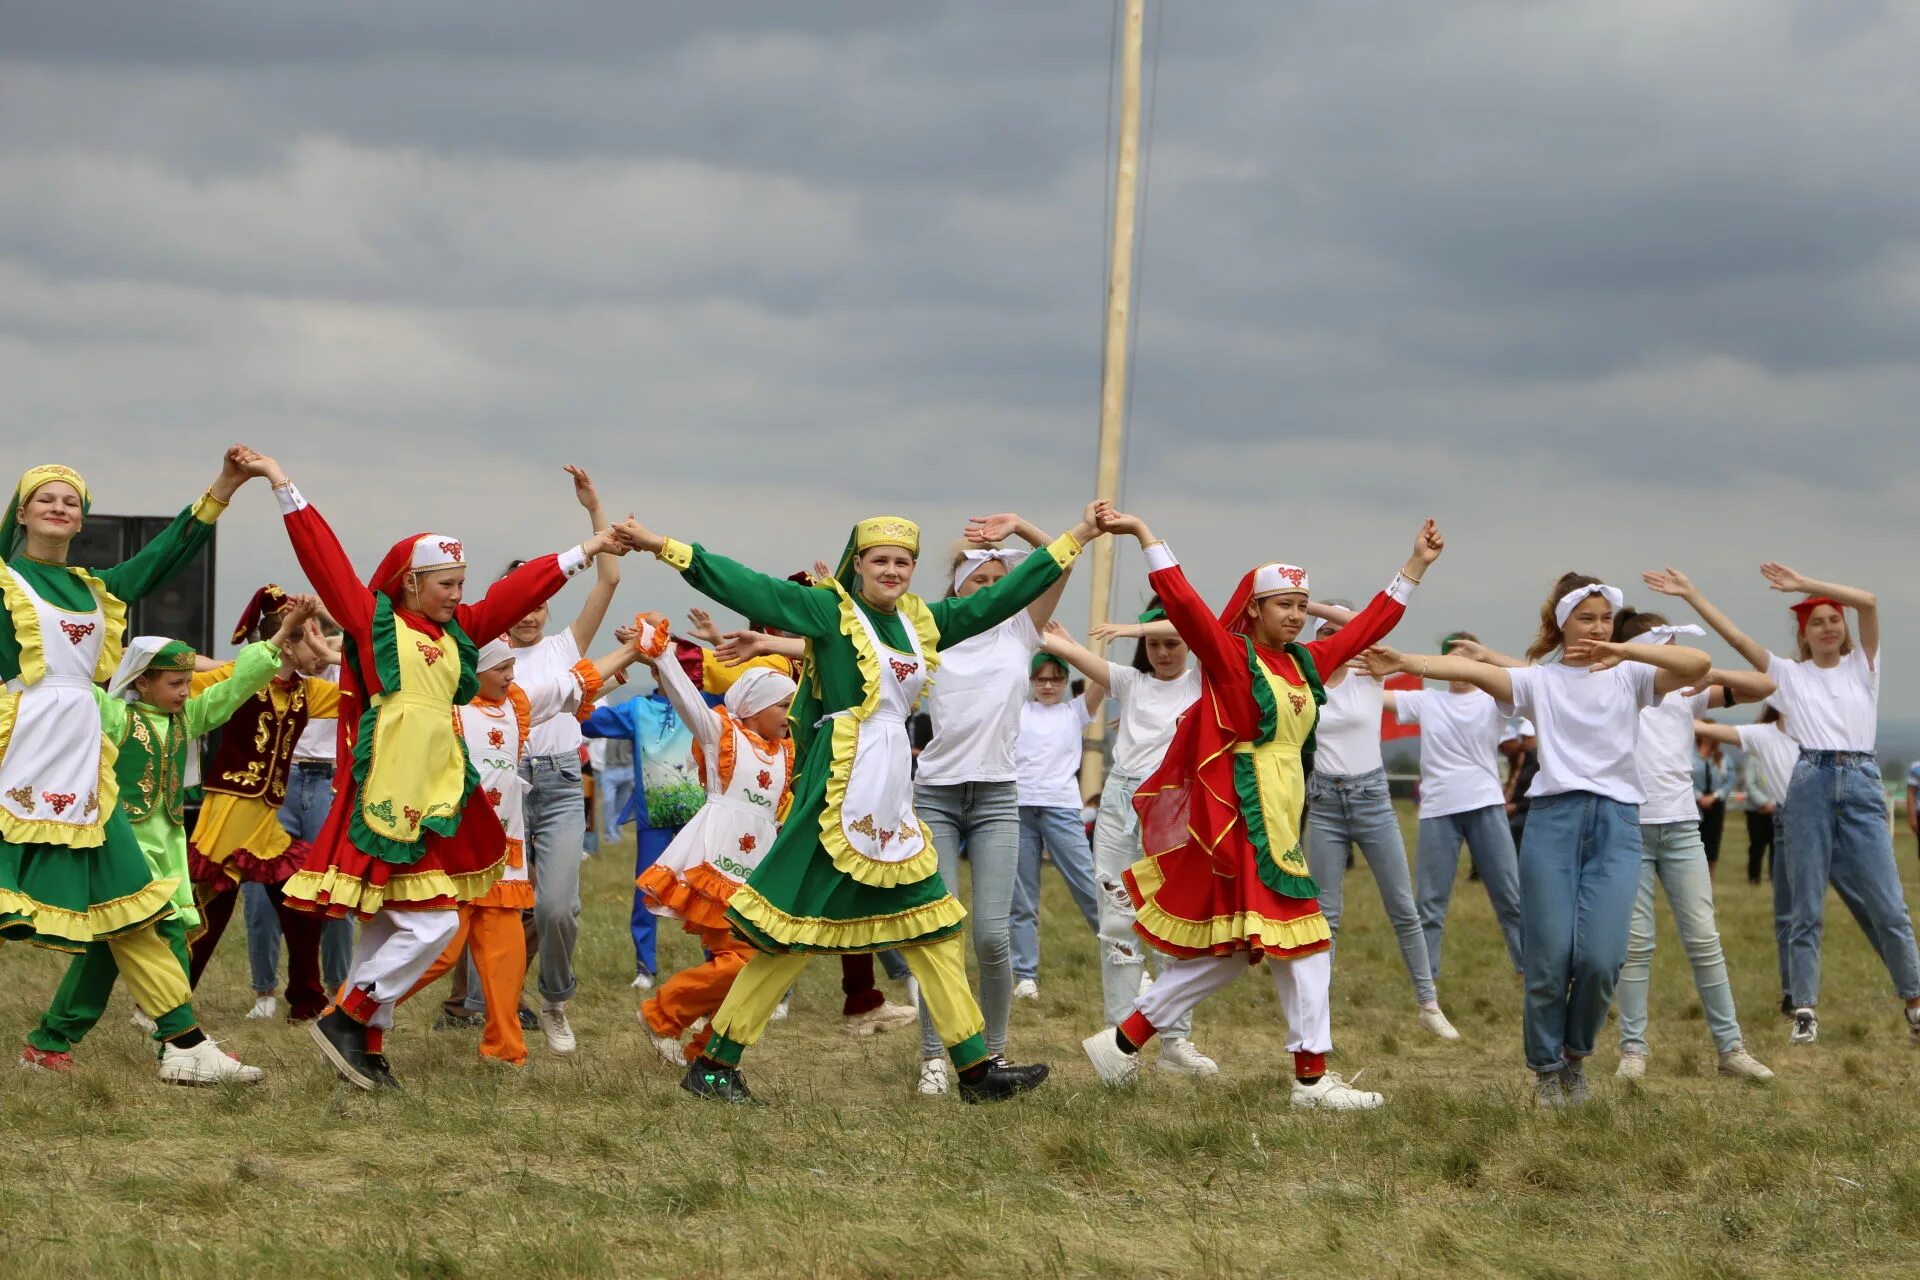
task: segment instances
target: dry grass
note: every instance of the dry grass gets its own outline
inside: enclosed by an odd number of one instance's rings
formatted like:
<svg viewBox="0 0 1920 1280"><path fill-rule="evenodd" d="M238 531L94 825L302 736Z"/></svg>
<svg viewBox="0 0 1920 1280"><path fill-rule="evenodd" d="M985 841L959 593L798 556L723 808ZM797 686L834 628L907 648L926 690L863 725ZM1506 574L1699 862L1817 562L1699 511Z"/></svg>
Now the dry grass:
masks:
<svg viewBox="0 0 1920 1280"><path fill-rule="evenodd" d="M1744 883L1744 840L1731 834L1719 905L1748 1040L1781 1075L1770 1090L1719 1080L1685 963L1664 917L1654 980L1653 1067L1643 1090L1615 1089L1610 1045L1595 1062L1601 1101L1579 1114L1534 1114L1520 1057L1517 994L1478 885L1458 886L1443 996L1467 1043L1445 1047L1418 1032L1406 983L1364 865L1352 875L1334 998L1338 1067L1388 1094L1384 1112L1346 1117L1292 1115L1286 1104L1286 1059L1268 984L1244 980L1201 1011L1195 1038L1226 1067L1213 1084L1151 1078L1131 1097L1099 1090L1076 1050L1098 1011L1093 946L1050 879L1042 1000L1015 1009L1016 1054L1055 1063L1056 1078L1039 1096L996 1109L911 1098L917 1046L909 1034L856 1043L837 1034L837 968L825 961L809 969L793 1014L749 1057L749 1074L773 1107L738 1111L692 1103L646 1049L631 1016L623 847L589 864L576 1060L544 1058L523 1078L477 1062L470 1034L432 1034L428 1005L404 1010L390 1050L410 1092L374 1098L337 1087L298 1029L247 1022L244 944L228 940L200 1004L208 1024L272 1074L261 1088L198 1092L159 1087L122 1001L83 1049L72 1078L8 1071L0 1122L10 1149L0 1183L0 1253L8 1275L374 1277L709 1275L853 1276L1462 1274L1546 1277L1912 1274L1920 1252L1920 1144L1913 1120L1920 1070L1879 964L1839 903L1831 904L1821 1046L1790 1052L1778 1013L1768 893ZM57 957L9 947L0 1013L17 1040L57 980ZM692 945L675 933L669 963L687 961ZM1914 880L1914 844L1901 840L1902 873Z"/></svg>

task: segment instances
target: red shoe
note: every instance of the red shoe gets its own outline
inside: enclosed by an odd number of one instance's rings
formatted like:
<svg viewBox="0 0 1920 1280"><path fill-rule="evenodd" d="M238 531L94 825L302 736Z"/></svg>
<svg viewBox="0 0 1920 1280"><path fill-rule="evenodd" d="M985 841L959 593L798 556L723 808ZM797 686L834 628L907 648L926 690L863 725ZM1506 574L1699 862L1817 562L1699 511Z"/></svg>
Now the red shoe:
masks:
<svg viewBox="0 0 1920 1280"><path fill-rule="evenodd" d="M70 1073L73 1068L73 1058L71 1052L51 1051L42 1051L31 1045L27 1045L22 1048L21 1067L65 1074Z"/></svg>

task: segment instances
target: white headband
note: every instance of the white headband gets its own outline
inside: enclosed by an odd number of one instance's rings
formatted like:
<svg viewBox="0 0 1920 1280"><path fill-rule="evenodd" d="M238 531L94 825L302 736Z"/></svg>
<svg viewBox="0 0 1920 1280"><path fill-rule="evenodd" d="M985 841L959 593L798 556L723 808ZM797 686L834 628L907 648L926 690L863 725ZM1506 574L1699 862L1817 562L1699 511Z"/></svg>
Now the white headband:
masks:
<svg viewBox="0 0 1920 1280"><path fill-rule="evenodd" d="M1301 567L1277 562L1260 566L1255 571L1251 598L1257 599L1277 594L1297 592L1310 594L1310 585L1307 570Z"/></svg>
<svg viewBox="0 0 1920 1280"><path fill-rule="evenodd" d="M975 549L965 552L955 569L953 588L956 594L967 580L983 565L997 560L1005 563L1009 572L1031 553L1020 550L994 549Z"/></svg>
<svg viewBox="0 0 1920 1280"><path fill-rule="evenodd" d="M1601 595L1616 613L1624 606L1624 595L1618 588L1604 584L1593 584L1577 588L1561 597L1555 607L1554 614L1556 626L1563 627L1571 613L1581 602L1594 595Z"/></svg>
<svg viewBox="0 0 1920 1280"><path fill-rule="evenodd" d="M448 535L428 534L417 539L413 547L410 563L410 569L416 573L465 566L463 543L459 540Z"/></svg>
<svg viewBox="0 0 1920 1280"><path fill-rule="evenodd" d="M516 652L504 638L498 638L479 648L475 666L475 673L480 674L491 670L516 657Z"/></svg>
<svg viewBox="0 0 1920 1280"><path fill-rule="evenodd" d="M1695 624L1656 625L1632 639L1634 643L1661 644L1672 642L1675 637L1683 635L1704 637L1707 633L1703 628Z"/></svg>
<svg viewBox="0 0 1920 1280"><path fill-rule="evenodd" d="M757 667L746 671L728 690L724 699L727 712L738 720L750 717L773 706L796 693L797 685L792 679L771 668Z"/></svg>

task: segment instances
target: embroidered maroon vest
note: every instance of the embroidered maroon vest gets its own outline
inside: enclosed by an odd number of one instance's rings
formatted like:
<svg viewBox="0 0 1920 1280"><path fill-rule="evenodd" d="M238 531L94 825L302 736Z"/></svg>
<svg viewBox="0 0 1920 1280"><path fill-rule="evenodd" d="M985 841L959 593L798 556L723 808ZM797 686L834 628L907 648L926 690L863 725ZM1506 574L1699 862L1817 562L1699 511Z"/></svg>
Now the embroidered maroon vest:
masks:
<svg viewBox="0 0 1920 1280"><path fill-rule="evenodd" d="M231 717L220 733L211 762L203 770L202 789L206 792L265 799L276 808L285 802L293 749L309 721L305 679L301 679L290 692L287 710L283 715L274 708L271 686L258 692Z"/></svg>

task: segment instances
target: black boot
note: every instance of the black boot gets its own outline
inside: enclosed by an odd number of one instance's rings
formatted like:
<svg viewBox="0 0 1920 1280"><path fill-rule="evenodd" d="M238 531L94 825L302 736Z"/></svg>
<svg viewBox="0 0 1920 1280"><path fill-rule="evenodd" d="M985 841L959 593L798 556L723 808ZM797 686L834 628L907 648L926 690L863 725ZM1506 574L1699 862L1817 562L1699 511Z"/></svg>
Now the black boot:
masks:
<svg viewBox="0 0 1920 1280"><path fill-rule="evenodd" d="M401 1084L393 1074L383 1054L369 1054L364 1055L365 1071L380 1089L398 1092L403 1091Z"/></svg>
<svg viewBox="0 0 1920 1280"><path fill-rule="evenodd" d="M698 1097L738 1105L761 1105L749 1090L743 1074L739 1068L702 1057L690 1064L681 1082L682 1089Z"/></svg>
<svg viewBox="0 0 1920 1280"><path fill-rule="evenodd" d="M977 1104L1003 1101L1036 1088L1048 1078L1050 1068L1044 1064L1013 1066L995 1058L959 1074L959 1089L963 1102Z"/></svg>
<svg viewBox="0 0 1920 1280"><path fill-rule="evenodd" d="M344 1081L358 1088L371 1091L379 1086L368 1068L367 1028L337 1008L308 1024L310 1034L327 1059Z"/></svg>

